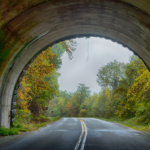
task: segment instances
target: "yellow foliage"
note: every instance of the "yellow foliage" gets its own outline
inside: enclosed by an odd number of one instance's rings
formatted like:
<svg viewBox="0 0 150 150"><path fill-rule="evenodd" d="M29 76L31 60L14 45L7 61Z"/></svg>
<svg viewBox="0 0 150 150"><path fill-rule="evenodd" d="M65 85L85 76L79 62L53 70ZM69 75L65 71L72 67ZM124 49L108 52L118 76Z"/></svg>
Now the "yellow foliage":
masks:
<svg viewBox="0 0 150 150"><path fill-rule="evenodd" d="M43 100L41 99L40 101L41 96L44 92L49 93L53 90L48 86L48 84L46 80L45 82L45 77L53 72L56 67L53 63L49 63L48 60L49 58L53 58L55 54L52 53L52 49L50 48L49 48L45 51L44 51L39 55L37 57L29 67L26 71L26 73L22 80L21 85L18 92L17 97L17 104L18 108L24 110L24 112L28 112L29 107L32 107L33 102L36 101L36 107L32 109L37 109L38 114L41 114L43 111L43 105L45 104ZM39 100L39 101L36 100L40 99Z"/></svg>

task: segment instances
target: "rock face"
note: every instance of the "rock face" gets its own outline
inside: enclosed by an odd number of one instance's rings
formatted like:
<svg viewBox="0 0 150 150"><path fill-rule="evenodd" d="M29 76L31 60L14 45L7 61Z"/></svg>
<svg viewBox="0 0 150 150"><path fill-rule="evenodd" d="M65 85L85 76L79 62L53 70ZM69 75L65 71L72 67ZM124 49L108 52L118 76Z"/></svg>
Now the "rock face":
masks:
<svg viewBox="0 0 150 150"><path fill-rule="evenodd" d="M142 58L149 69L150 67L150 4L149 0L91 0L28 0L1 0L0 5L0 125L9 128L11 119L10 114L12 108L13 110L15 106L14 100L21 77L23 75L23 71L37 54L51 45L58 42L69 38L91 36L104 37L117 42L131 49L136 54Z"/></svg>

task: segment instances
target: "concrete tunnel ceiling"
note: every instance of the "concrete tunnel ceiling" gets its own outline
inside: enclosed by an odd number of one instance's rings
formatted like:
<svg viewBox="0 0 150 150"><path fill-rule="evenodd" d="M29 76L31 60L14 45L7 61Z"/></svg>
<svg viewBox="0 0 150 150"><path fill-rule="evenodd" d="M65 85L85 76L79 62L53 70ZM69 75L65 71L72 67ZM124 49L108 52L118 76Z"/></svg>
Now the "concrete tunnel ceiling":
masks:
<svg viewBox="0 0 150 150"><path fill-rule="evenodd" d="M150 0L77 0L5 0L1 0L0 4L0 72L0 126L10 127L10 120L9 115L11 108L12 98L14 102L16 95L17 88L15 85L20 81L19 77L23 70L34 56L48 46L59 41L74 37L95 36L108 38L130 48L134 52L141 57L148 67L150 68Z"/></svg>

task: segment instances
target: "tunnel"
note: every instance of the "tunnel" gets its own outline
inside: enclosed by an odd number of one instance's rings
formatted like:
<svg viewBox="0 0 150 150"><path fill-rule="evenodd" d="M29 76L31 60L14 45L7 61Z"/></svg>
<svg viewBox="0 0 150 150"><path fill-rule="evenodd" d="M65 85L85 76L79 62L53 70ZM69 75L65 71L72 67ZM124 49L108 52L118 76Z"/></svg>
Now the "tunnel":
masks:
<svg viewBox="0 0 150 150"><path fill-rule="evenodd" d="M148 68L150 68L150 0L76 0L12 0L2 0L0 3L0 125L9 128L12 121L13 115L15 112L15 103L17 91L21 80L25 72L29 65L40 52L58 42L73 38L86 37L103 37L123 45L131 50L142 59Z"/></svg>

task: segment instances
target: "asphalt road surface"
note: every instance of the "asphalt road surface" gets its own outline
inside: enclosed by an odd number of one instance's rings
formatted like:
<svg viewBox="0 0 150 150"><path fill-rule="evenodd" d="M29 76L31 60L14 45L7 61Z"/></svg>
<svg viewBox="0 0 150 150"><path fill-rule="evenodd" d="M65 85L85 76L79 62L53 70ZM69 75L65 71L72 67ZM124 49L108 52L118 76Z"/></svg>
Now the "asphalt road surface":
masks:
<svg viewBox="0 0 150 150"><path fill-rule="evenodd" d="M150 150L150 136L147 134L127 128L118 124L92 118L63 118L51 124L37 131L31 132L24 135L19 136L16 138L0 144L0 150Z"/></svg>

